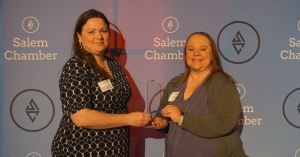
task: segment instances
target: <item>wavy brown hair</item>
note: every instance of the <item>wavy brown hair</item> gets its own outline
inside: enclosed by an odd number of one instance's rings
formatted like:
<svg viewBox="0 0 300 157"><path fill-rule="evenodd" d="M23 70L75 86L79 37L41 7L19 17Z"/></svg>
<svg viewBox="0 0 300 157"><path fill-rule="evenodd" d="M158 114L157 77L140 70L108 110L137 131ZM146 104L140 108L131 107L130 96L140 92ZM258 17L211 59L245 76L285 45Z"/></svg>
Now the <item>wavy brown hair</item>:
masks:
<svg viewBox="0 0 300 157"><path fill-rule="evenodd" d="M231 82L236 83L234 79L228 74L223 70L221 62L217 49L216 45L212 37L208 34L204 32L196 32L192 34L187 38L186 43L184 49L183 59L185 66L185 72L183 78L177 81L181 84L185 82L189 75L191 70L190 71L190 67L187 65L186 58L186 47L189 40L193 35L200 35L207 37L210 42L210 45L212 49L212 57L210 65L211 65L212 69L211 73L209 74L208 78L205 83L206 83L211 80L213 74L221 73L225 75Z"/></svg>
<svg viewBox="0 0 300 157"><path fill-rule="evenodd" d="M97 63L94 56L89 52L81 48L77 34L77 33L81 35L82 33L82 29L83 27L89 19L94 18L99 18L103 19L107 26L107 27L109 31L109 22L104 14L94 9L90 9L82 14L78 19L75 26L73 37L73 51L74 55L79 57L83 60L92 68L94 72L98 73L104 77L106 79L108 79L113 80L112 76L97 64ZM107 50L103 53L105 54L109 51Z"/></svg>

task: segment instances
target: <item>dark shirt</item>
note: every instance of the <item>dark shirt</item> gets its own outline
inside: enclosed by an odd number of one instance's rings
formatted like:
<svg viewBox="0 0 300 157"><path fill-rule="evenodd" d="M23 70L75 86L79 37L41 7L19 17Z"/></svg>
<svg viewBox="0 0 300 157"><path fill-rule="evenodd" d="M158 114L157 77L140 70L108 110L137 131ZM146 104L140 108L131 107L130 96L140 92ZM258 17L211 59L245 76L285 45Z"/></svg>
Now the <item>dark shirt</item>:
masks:
<svg viewBox="0 0 300 157"><path fill-rule="evenodd" d="M70 59L65 65L62 72L59 84L60 88L60 95L62 103L63 116L56 134L53 140L52 147L52 156L85 156L118 157L129 157L129 126L97 130L78 127L71 120L70 116L82 109L88 108L94 110L106 113L115 114L128 114L127 102L131 99L131 89L124 72L119 62L110 58L106 57L108 65L113 76L114 80L112 81L113 89L103 92L99 88L98 83L105 80L104 77L99 74L94 72L87 63L80 59L79 57L75 56ZM102 121L106 119L98 119Z"/></svg>
<svg viewBox="0 0 300 157"><path fill-rule="evenodd" d="M211 139L200 137L182 128L172 121L169 121L169 126L170 124L168 135L167 149L168 153L167 152L168 157L181 157L185 156L192 157L214 157L215 144L214 139ZM209 111L207 103L207 98L206 89L204 84L205 80L200 84L190 97L185 100L183 94L186 88L188 80L186 80L183 84L179 85L173 92L179 92L179 94L173 103L169 101L169 104L179 107L181 111L199 116L204 115L208 115Z"/></svg>

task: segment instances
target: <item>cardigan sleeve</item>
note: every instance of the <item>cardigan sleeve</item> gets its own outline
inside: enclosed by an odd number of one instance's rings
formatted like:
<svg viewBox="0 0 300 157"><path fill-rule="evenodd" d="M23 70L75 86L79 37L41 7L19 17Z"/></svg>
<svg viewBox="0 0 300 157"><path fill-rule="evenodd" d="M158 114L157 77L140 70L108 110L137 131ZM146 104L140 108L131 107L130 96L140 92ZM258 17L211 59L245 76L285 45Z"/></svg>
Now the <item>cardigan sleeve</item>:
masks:
<svg viewBox="0 0 300 157"><path fill-rule="evenodd" d="M202 115L200 116L187 113L184 114L184 118L182 124L182 128L187 130L198 136L206 138L214 138L222 136L231 133L234 129L237 123L240 112L240 106L241 108L239 96L235 84L229 81L226 76L222 74L220 75L217 74L217 78L212 78L212 80L207 83L207 91L209 111L210 113L207 115Z"/></svg>

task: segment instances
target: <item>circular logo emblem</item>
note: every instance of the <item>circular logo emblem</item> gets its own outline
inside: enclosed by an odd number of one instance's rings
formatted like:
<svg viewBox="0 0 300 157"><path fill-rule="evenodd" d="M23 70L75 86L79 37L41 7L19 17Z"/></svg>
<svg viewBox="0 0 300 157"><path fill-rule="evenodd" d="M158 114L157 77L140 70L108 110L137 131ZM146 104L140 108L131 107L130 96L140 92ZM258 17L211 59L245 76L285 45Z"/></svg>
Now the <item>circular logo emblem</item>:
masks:
<svg viewBox="0 0 300 157"><path fill-rule="evenodd" d="M29 33L33 33L37 31L39 27L39 23L37 19L35 17L29 16L30 17L26 17L22 22L22 27L25 32Z"/></svg>
<svg viewBox="0 0 300 157"><path fill-rule="evenodd" d="M165 32L169 33L173 33L176 32L179 27L179 23L177 19L173 17L168 17L164 19L162 23L162 26Z"/></svg>
<svg viewBox="0 0 300 157"><path fill-rule="evenodd" d="M300 95L300 88L298 88L294 90L287 95L283 103L283 112L284 116L288 123L294 127L299 128L300 128L300 120L299 122L300 116L300 103L299 99Z"/></svg>
<svg viewBox="0 0 300 157"><path fill-rule="evenodd" d="M254 58L258 52L260 47L260 38L258 33L254 27L248 23L241 21L236 21L230 23L223 27L218 36L217 41L217 47L220 54L223 58L229 62L236 64L242 64L247 62Z"/></svg>
<svg viewBox="0 0 300 157"><path fill-rule="evenodd" d="M110 38L108 50L110 57L114 58L114 59L118 60L119 57L125 48L125 41L122 34L120 30L117 26L112 23L110 23Z"/></svg>
<svg viewBox="0 0 300 157"><path fill-rule="evenodd" d="M29 153L26 157L41 157L41 155L35 152L31 152L33 153Z"/></svg>
<svg viewBox="0 0 300 157"><path fill-rule="evenodd" d="M30 132L35 132L40 131L44 129L49 126L53 119L54 118L55 110L53 102L49 96L45 93L39 90L35 89L27 89L17 94L13 99L11 103L10 110L11 117L13 121L17 126L23 130Z"/></svg>
<svg viewBox="0 0 300 157"><path fill-rule="evenodd" d="M300 150L300 149L296 151L295 156L296 157L297 157L297 154Z"/></svg>
<svg viewBox="0 0 300 157"><path fill-rule="evenodd" d="M241 99L245 96L246 92L246 91L245 87L241 84L236 84L238 92L239 92L240 98Z"/></svg>

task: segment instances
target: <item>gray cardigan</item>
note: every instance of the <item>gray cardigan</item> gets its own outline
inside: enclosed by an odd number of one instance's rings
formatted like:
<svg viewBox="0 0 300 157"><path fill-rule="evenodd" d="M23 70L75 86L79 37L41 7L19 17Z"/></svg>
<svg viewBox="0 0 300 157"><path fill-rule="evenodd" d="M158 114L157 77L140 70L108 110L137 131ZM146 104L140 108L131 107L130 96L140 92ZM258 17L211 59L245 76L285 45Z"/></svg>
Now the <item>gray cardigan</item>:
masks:
<svg viewBox="0 0 300 157"><path fill-rule="evenodd" d="M184 117L181 128L187 130L196 135L205 138L214 138L216 144L214 153L215 157L244 157L246 156L241 142L240 135L235 131L235 127L237 123L240 114L241 108L240 100L236 85L230 81L224 74L219 73L217 74L213 74L211 80L207 82L206 87L208 102L209 111L209 115L205 115L199 116L187 113L184 113ZM163 109L168 103L168 99L173 90L180 84L175 82L183 77L183 75L179 75L171 80L167 85L162 96L160 104L159 109ZM164 133L168 132L169 127L157 131ZM161 117L163 116L159 113L155 115ZM167 135L165 139L167 142Z"/></svg>

